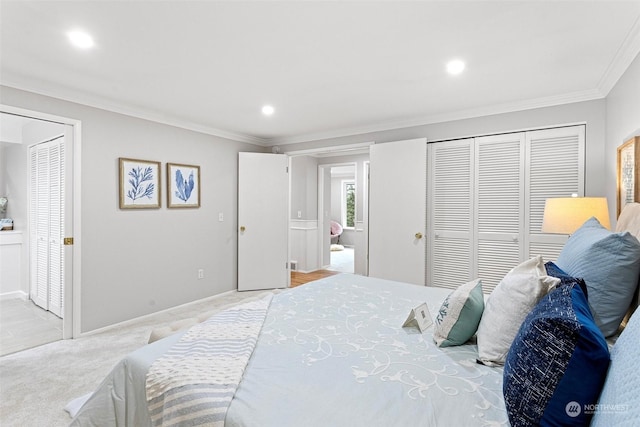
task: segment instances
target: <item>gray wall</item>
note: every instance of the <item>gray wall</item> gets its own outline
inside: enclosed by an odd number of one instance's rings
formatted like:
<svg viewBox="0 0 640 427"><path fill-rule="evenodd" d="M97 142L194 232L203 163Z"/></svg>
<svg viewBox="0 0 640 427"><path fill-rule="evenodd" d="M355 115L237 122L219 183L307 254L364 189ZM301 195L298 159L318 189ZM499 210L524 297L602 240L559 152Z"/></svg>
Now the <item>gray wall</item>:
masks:
<svg viewBox="0 0 640 427"><path fill-rule="evenodd" d="M81 168L82 172L82 196L81 217L82 225L81 331L84 332L237 288L237 152L242 151L265 151L253 145L228 140L15 89L0 86L3 104L80 120L82 124ZM162 162L162 208L158 210L119 210L118 205L118 157L138 158ZM201 169L201 209L166 209L165 162L172 162L199 165ZM196 271L204 268L206 278L198 280ZM217 222L220 211L224 214L224 222Z"/></svg>
<svg viewBox="0 0 640 427"><path fill-rule="evenodd" d="M617 147L633 136L640 136L640 55L638 55L633 62L610 92L606 99L606 194L608 198L612 225L615 223L617 198L616 190L617 182Z"/></svg>
<svg viewBox="0 0 640 427"><path fill-rule="evenodd" d="M312 220L316 220L318 207L317 200L318 173L317 168L318 163L316 158L309 156L297 156L291 158L291 219ZM301 218L298 218L298 211L301 211Z"/></svg>

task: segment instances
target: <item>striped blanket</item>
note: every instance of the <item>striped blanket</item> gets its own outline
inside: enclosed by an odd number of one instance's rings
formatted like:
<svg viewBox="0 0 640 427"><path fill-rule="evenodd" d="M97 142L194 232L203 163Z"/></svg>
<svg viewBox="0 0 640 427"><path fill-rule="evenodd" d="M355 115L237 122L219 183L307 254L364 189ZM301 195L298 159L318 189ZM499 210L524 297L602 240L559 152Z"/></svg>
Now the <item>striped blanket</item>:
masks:
<svg viewBox="0 0 640 427"><path fill-rule="evenodd" d="M215 315L205 321L190 328L176 344L165 354L152 363L146 377L146 391L149 414L154 426L201 426L223 426L228 407L242 378L243 373L255 346L273 295L269 295L265 298L236 306Z"/></svg>

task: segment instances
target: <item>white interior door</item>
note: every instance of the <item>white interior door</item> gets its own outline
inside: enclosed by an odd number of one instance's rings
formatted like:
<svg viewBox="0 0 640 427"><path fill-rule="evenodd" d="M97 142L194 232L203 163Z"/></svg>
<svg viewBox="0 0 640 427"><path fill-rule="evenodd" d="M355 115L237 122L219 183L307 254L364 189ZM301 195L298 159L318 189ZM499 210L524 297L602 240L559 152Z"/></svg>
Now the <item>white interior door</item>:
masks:
<svg viewBox="0 0 640 427"><path fill-rule="evenodd" d="M369 276L423 285L425 284L425 253L426 239L424 238L426 222L426 159L427 146L425 137L418 139L371 145L370 154L369 242Z"/></svg>
<svg viewBox="0 0 640 427"><path fill-rule="evenodd" d="M244 291L287 287L289 283L288 248L288 165L287 156L282 154L250 153L239 153L238 204L238 291Z"/></svg>

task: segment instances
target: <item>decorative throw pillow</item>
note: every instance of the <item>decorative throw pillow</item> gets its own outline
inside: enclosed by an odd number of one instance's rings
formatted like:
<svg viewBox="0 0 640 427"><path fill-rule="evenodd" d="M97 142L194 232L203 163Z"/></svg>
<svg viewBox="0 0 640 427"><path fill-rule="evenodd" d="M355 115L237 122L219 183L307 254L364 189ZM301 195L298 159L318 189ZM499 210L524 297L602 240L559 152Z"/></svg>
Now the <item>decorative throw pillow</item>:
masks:
<svg viewBox="0 0 640 427"><path fill-rule="evenodd" d="M584 278L589 292L589 301L596 323L606 337L615 334L629 307L640 276L640 243L637 238L628 232L614 233L602 227L596 218L590 218L567 241L558 258L556 264L570 276Z"/></svg>
<svg viewBox="0 0 640 427"><path fill-rule="evenodd" d="M632 426L637 424L640 419L640 387L640 360L638 356L638 344L640 340L640 310L636 310L613 347L611 354L611 363L601 395L592 421L591 426L598 427L621 426Z"/></svg>
<svg viewBox="0 0 640 427"><path fill-rule="evenodd" d="M478 357L477 361L485 365L494 366L503 364L512 342L523 320L542 298L559 283L559 279L548 276L541 256L537 256L521 264L510 271L501 281L491 294L488 300L477 331Z"/></svg>
<svg viewBox="0 0 640 427"><path fill-rule="evenodd" d="M545 269L548 275L560 279L560 284L557 286L576 283L576 282L580 285L588 301L588 295L586 285L582 278L576 278L569 275L561 269L552 261L549 261L544 264L545 265Z"/></svg>
<svg viewBox="0 0 640 427"><path fill-rule="evenodd" d="M513 343L506 359L503 376L503 390L506 408L511 426L554 425L588 426L607 374L609 363L609 351L603 335L594 321L586 298L578 279L573 283L563 284L543 298L524 321Z"/></svg>
<svg viewBox="0 0 640 427"><path fill-rule="evenodd" d="M482 283L480 279L476 279L461 286L449 294L442 304L436 317L433 336L437 346L442 347L461 345L468 341L475 333L478 327L484 308L484 298L482 290Z"/></svg>

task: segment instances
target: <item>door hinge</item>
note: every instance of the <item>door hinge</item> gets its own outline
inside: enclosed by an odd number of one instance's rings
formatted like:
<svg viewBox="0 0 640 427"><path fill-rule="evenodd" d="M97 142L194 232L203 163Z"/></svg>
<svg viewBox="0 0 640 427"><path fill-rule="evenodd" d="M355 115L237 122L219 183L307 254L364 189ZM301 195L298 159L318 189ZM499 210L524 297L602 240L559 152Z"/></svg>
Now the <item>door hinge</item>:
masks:
<svg viewBox="0 0 640 427"><path fill-rule="evenodd" d="M73 237L65 237L63 240L64 245L72 245L74 244L74 240Z"/></svg>

